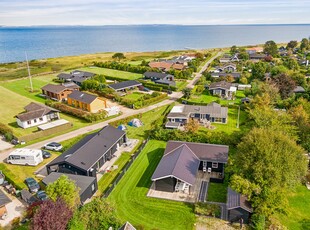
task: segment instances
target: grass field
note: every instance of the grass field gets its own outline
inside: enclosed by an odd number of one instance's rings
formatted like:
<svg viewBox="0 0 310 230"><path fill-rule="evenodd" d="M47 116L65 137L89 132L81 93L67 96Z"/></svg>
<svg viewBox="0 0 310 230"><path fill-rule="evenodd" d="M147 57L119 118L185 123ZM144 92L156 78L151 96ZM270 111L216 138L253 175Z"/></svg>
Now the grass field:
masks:
<svg viewBox="0 0 310 230"><path fill-rule="evenodd" d="M148 131L151 129L152 125L161 118L162 118L162 113L169 107L167 106L163 106L142 114L136 116L142 121L143 125L144 126L138 127L132 127L126 124L125 124L127 128L126 132L128 137L130 138L137 139L146 139L148 135Z"/></svg>
<svg viewBox="0 0 310 230"><path fill-rule="evenodd" d="M151 184L151 180L150 179L162 156L165 146L165 142L150 140L138 157L108 198L110 200L116 204L116 211L117 215L123 222L128 221L140 229L183 229L193 229L195 218L192 205L183 203L152 198L148 198L146 195Z"/></svg>
<svg viewBox="0 0 310 230"><path fill-rule="evenodd" d="M132 80L138 79L143 77L143 75L141 74L134 73L123 71L116 70L104 68L94 67L82 67L84 68L79 68L79 70L84 71L88 71L96 74L100 74L113 77L121 78L125 79Z"/></svg>
<svg viewBox="0 0 310 230"><path fill-rule="evenodd" d="M299 185L294 192L290 192L287 196L289 202L288 205L288 211L287 215L282 214L278 214L277 217L284 226L291 230L310 229L310 191L303 185Z"/></svg>
<svg viewBox="0 0 310 230"><path fill-rule="evenodd" d="M187 85L188 84L187 81L176 80L176 86L178 91L182 91Z"/></svg>
<svg viewBox="0 0 310 230"><path fill-rule="evenodd" d="M210 184L209 182L208 193L207 200L210 201L217 202L226 203L227 193L227 185L223 183L215 183L211 182Z"/></svg>
<svg viewBox="0 0 310 230"><path fill-rule="evenodd" d="M208 91L205 90L202 94L198 95L192 95L189 101L191 102L200 103L211 103L211 102L220 100L220 104L222 105L235 104L240 105L241 103L241 98L244 98L245 96L243 91L237 91L236 94L236 99L234 100L223 100L216 96L210 95Z"/></svg>
<svg viewBox="0 0 310 230"><path fill-rule="evenodd" d="M145 94L137 92L131 92L133 93L129 93L122 97L122 99L133 100L137 101L138 100L144 96Z"/></svg>

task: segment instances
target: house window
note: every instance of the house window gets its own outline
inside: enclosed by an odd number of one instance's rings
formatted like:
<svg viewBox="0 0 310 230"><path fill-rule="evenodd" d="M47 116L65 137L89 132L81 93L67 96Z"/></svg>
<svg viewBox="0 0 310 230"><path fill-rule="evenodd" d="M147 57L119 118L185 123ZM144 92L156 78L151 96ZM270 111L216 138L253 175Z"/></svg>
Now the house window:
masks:
<svg viewBox="0 0 310 230"><path fill-rule="evenodd" d="M218 162L212 162L212 168L218 168Z"/></svg>
<svg viewBox="0 0 310 230"><path fill-rule="evenodd" d="M36 121L38 120L34 119L34 123L38 122Z"/></svg>
<svg viewBox="0 0 310 230"><path fill-rule="evenodd" d="M214 122L222 122L222 118L215 118Z"/></svg>
<svg viewBox="0 0 310 230"><path fill-rule="evenodd" d="M95 185L93 184L91 188L93 193L95 190Z"/></svg>
<svg viewBox="0 0 310 230"><path fill-rule="evenodd" d="M40 121L43 121L43 118L39 118Z"/></svg>
<svg viewBox="0 0 310 230"><path fill-rule="evenodd" d="M27 124L30 125L31 123L31 121L27 121Z"/></svg>

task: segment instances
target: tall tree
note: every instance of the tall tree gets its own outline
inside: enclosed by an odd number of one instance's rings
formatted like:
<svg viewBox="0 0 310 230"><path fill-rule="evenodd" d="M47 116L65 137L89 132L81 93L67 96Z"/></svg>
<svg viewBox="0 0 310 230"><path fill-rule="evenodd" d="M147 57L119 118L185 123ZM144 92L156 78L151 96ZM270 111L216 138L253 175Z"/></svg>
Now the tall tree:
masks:
<svg viewBox="0 0 310 230"><path fill-rule="evenodd" d="M275 76L274 76L272 80L275 85L279 88L279 92L283 100L287 98L292 94L294 89L295 89L296 85L295 81L289 76L286 74L280 74Z"/></svg>
<svg viewBox="0 0 310 230"><path fill-rule="evenodd" d="M184 127L186 132L191 133L196 133L198 131L199 127L199 122L197 120L193 119L189 119L188 123L184 126L186 127Z"/></svg>
<svg viewBox="0 0 310 230"><path fill-rule="evenodd" d="M65 175L60 176L55 182L52 183L47 186L46 191L47 194L51 200L55 201L60 198L60 199L64 200L69 207L73 209L75 209L80 203L79 189L76 185L74 181L71 180Z"/></svg>
<svg viewBox="0 0 310 230"><path fill-rule="evenodd" d="M278 49L276 43L274 41L270 40L271 41L267 41L264 45L264 53L266 53L274 57L278 55Z"/></svg>
<svg viewBox="0 0 310 230"><path fill-rule="evenodd" d="M257 79L263 80L265 76L265 74L267 70L267 68L266 63L260 62L256 63L255 63L252 69L252 78Z"/></svg>
<svg viewBox="0 0 310 230"><path fill-rule="evenodd" d="M94 230L98 229L109 229L109 227L113 227L113 229L117 229L120 225L120 221L116 216L114 205L106 200L100 198L96 198L91 202L83 206L80 210L76 211L73 217L68 226L68 230L85 229L90 229Z"/></svg>
<svg viewBox="0 0 310 230"><path fill-rule="evenodd" d="M112 57L113 59L117 59L119 62L121 59L125 59L126 58L124 54L122 53L115 53Z"/></svg>
<svg viewBox="0 0 310 230"><path fill-rule="evenodd" d="M301 50L305 50L309 49L309 44L310 46L309 41L307 38L303 38L301 42L300 47Z"/></svg>
<svg viewBox="0 0 310 230"><path fill-rule="evenodd" d="M307 168L307 163L304 154L304 150L299 146L288 136L278 131L267 128L253 128L247 135L243 137L242 142L238 145L236 153L234 157L234 169L236 173L235 178L232 178L231 186L238 191L246 193L250 198L257 213L268 216L276 211L285 208L285 191L299 183L306 174Z"/></svg>
<svg viewBox="0 0 310 230"><path fill-rule="evenodd" d="M31 229L34 230L65 230L67 229L67 225L72 216L73 212L72 211L63 200L59 199L55 200L57 201L47 200L45 201L40 204L37 209L33 217L31 225Z"/></svg>
<svg viewBox="0 0 310 230"><path fill-rule="evenodd" d="M186 89L182 89L184 90L182 91L184 95L185 98L188 99L189 99L192 93L192 89L190 88L184 88Z"/></svg>
<svg viewBox="0 0 310 230"><path fill-rule="evenodd" d="M232 55L236 53L237 53L238 49L236 45L233 45L230 50L230 52Z"/></svg>
<svg viewBox="0 0 310 230"><path fill-rule="evenodd" d="M296 46L297 48L298 42L295 40L290 41L287 45L287 49L294 49Z"/></svg>

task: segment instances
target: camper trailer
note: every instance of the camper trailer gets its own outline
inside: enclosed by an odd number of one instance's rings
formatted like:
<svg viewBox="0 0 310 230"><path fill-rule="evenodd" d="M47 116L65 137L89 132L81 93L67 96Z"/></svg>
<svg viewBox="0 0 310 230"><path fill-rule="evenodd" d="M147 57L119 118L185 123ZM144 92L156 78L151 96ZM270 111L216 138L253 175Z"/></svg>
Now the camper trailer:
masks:
<svg viewBox="0 0 310 230"><path fill-rule="evenodd" d="M42 152L41 150L26 149L22 148L21 149L17 149L10 153L10 154L7 159L7 163L13 164L28 165L35 166L42 162L43 161Z"/></svg>

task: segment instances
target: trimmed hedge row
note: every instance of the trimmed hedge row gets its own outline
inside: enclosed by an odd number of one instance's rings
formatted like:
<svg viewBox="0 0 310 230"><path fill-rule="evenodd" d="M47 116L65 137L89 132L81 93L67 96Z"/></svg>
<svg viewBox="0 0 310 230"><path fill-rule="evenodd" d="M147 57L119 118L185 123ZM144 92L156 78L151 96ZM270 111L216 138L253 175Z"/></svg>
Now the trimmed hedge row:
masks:
<svg viewBox="0 0 310 230"><path fill-rule="evenodd" d="M13 134L13 130L6 125L2 123L0 123L0 132L3 136L4 134L4 136L7 141L11 141L14 137Z"/></svg>
<svg viewBox="0 0 310 230"><path fill-rule="evenodd" d="M142 74L148 71L157 72L161 72L157 69L146 66L143 66L139 65L140 66L131 65L127 63L113 62L94 62L94 66L100 67L102 68L106 68L118 70L130 72L134 73L138 73Z"/></svg>
<svg viewBox="0 0 310 230"><path fill-rule="evenodd" d="M158 90L158 91L162 91L163 89L168 90L176 91L177 89L177 87L173 86L166 85L162 84L159 84L144 80L137 80L143 84L143 86L144 86L151 89L154 88L160 88L158 87L162 88L162 90Z"/></svg>
<svg viewBox="0 0 310 230"><path fill-rule="evenodd" d="M5 164L1 163L0 164L0 169L5 176L5 180L7 181L14 186L17 190L21 190L27 187L26 186L23 182L18 182L21 180L9 170L7 168Z"/></svg>
<svg viewBox="0 0 310 230"><path fill-rule="evenodd" d="M106 111L102 111L97 113L92 113L75 108L65 104L59 102L55 102L51 101L47 100L49 101L46 101L46 105L47 105L54 108L59 110L67 114L72 115L76 117L81 118L89 122L97 121L106 118L107 114Z"/></svg>

